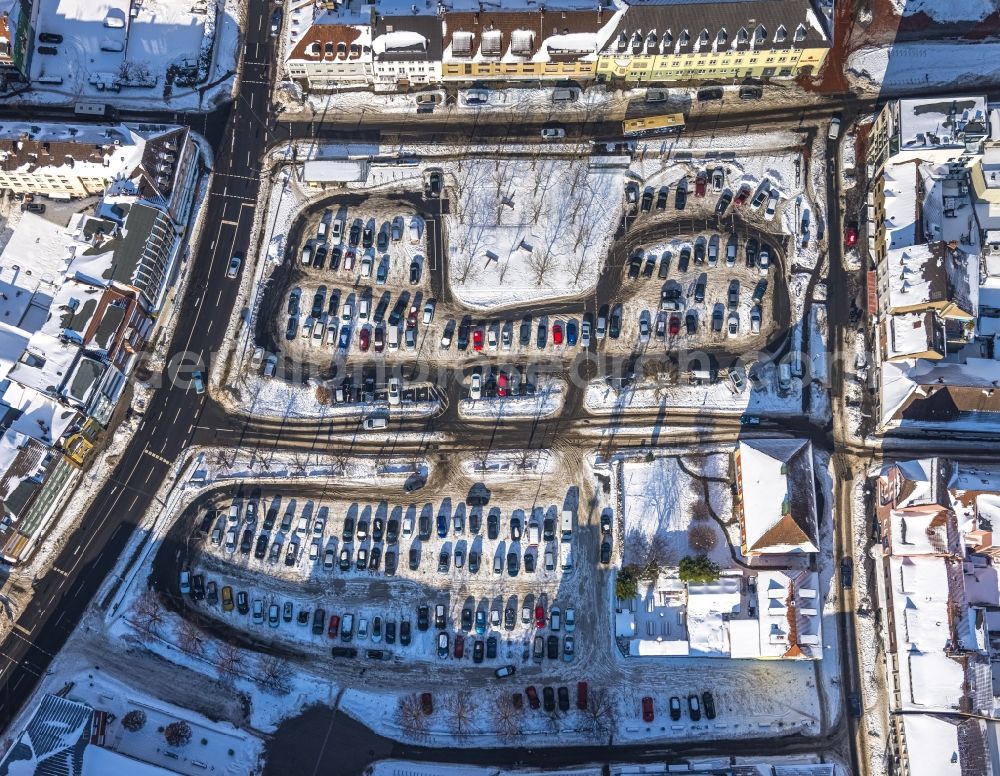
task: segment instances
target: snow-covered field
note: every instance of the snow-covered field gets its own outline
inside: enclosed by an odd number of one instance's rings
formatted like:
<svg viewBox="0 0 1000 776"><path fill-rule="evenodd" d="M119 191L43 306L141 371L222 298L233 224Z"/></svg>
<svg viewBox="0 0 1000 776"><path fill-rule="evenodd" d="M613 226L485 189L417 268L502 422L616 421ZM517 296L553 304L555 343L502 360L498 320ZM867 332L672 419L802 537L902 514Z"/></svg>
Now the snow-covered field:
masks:
<svg viewBox="0 0 1000 776"><path fill-rule="evenodd" d="M452 194L452 213L446 217L449 255L449 276L455 295L466 305L483 308L581 294L592 288L598 279L610 241L621 211L624 183L624 168L593 168L584 149L568 149L570 157L496 158L462 159L446 168L447 182Z"/></svg>
<svg viewBox="0 0 1000 776"><path fill-rule="evenodd" d="M851 53L847 59L846 72L855 87L868 91L884 93L916 86L941 87L954 85L963 89L988 86L1000 81L1000 42L980 41L969 43L921 41L910 43L898 43L891 46L862 48Z"/></svg>

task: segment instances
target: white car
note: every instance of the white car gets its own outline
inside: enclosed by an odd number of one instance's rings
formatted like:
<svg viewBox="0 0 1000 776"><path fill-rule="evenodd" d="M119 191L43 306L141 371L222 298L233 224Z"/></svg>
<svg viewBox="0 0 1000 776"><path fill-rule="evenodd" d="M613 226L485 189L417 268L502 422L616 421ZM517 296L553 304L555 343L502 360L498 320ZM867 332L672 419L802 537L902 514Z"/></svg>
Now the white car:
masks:
<svg viewBox="0 0 1000 776"><path fill-rule="evenodd" d="M482 389L482 377L480 373L476 372L471 376L470 391L469 395L471 400L477 400L481 399Z"/></svg>
<svg viewBox="0 0 1000 776"><path fill-rule="evenodd" d="M409 225L409 238L411 243L415 244L420 241L422 232L422 220L414 215L410 220Z"/></svg>
<svg viewBox="0 0 1000 776"><path fill-rule="evenodd" d="M371 276L373 264L373 258L370 254L366 253L362 259L361 264L361 277L367 278Z"/></svg>
<svg viewBox="0 0 1000 776"><path fill-rule="evenodd" d="M230 260L227 271L227 277L231 279L236 278L239 272L241 264L241 257L238 255L233 255Z"/></svg>
<svg viewBox="0 0 1000 776"><path fill-rule="evenodd" d="M258 625L264 623L264 607L262 599L254 599L252 603L252 618L253 624Z"/></svg>
<svg viewBox="0 0 1000 776"><path fill-rule="evenodd" d="M564 613L563 626L566 632L570 633L575 630L575 608L567 608Z"/></svg>
<svg viewBox="0 0 1000 776"><path fill-rule="evenodd" d="M543 128L541 131L541 137L547 139L558 139L565 138L566 134L565 130L561 128Z"/></svg>
<svg viewBox="0 0 1000 776"><path fill-rule="evenodd" d="M388 383L388 400L390 405L394 406L400 404L400 379L395 376L389 378Z"/></svg>
<svg viewBox="0 0 1000 776"><path fill-rule="evenodd" d="M728 332L730 336L736 336L739 332L740 319L737 312L733 312L729 315L728 322Z"/></svg>
<svg viewBox="0 0 1000 776"><path fill-rule="evenodd" d="M767 206L765 210L765 216L768 220L772 219L775 214L780 195L777 189L771 188L769 196Z"/></svg>
<svg viewBox="0 0 1000 776"><path fill-rule="evenodd" d="M498 346L498 341L497 326L492 324L488 329L487 334L487 341L489 347L494 349Z"/></svg>
<svg viewBox="0 0 1000 776"><path fill-rule="evenodd" d="M423 323L426 325L431 323L434 316L436 305L436 301L433 299L429 299L424 307L423 314Z"/></svg>
<svg viewBox="0 0 1000 776"><path fill-rule="evenodd" d="M762 315L760 305L752 307L750 314L750 323L751 333L756 334L760 332Z"/></svg>
<svg viewBox="0 0 1000 776"><path fill-rule="evenodd" d="M311 343L316 346L321 345L325 329L325 324L319 320L315 322L312 330Z"/></svg>
<svg viewBox="0 0 1000 776"><path fill-rule="evenodd" d="M769 268L769 252L767 246L761 248L758 258L758 267L761 275L767 275Z"/></svg>
<svg viewBox="0 0 1000 776"><path fill-rule="evenodd" d="M353 318L354 313L353 306L352 302L348 301L343 304L341 317L344 322L350 322Z"/></svg>

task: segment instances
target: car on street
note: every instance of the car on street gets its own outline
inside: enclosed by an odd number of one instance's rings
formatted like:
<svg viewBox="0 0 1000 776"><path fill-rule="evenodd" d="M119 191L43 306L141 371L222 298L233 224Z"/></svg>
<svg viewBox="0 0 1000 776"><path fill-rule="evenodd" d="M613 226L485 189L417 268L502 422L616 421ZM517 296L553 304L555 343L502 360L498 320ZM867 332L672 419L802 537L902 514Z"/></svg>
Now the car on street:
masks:
<svg viewBox="0 0 1000 776"><path fill-rule="evenodd" d="M227 277L231 279L236 278L239 272L242 260L239 255L233 255L230 260L227 271Z"/></svg>
<svg viewBox="0 0 1000 776"><path fill-rule="evenodd" d="M857 222L850 222L846 225L845 234L845 247L853 247L857 245L859 233Z"/></svg>

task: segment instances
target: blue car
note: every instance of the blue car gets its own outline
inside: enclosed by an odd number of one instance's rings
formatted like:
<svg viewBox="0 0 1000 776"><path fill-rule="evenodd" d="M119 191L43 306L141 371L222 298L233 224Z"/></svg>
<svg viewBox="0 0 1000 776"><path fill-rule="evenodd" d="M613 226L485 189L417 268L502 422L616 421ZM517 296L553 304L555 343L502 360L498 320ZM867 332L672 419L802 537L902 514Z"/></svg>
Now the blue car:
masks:
<svg viewBox="0 0 1000 776"><path fill-rule="evenodd" d="M575 319L568 319L566 326L566 340L568 346L576 346L578 339L578 327Z"/></svg>
<svg viewBox="0 0 1000 776"><path fill-rule="evenodd" d="M351 330L349 325L346 324L341 327L339 337L338 348L346 350L350 341Z"/></svg>
<svg viewBox="0 0 1000 776"><path fill-rule="evenodd" d="M443 538L447 536L448 530L448 521L446 516L442 513L437 516L437 533L438 537Z"/></svg>
<svg viewBox="0 0 1000 776"><path fill-rule="evenodd" d="M743 425L760 425L761 421L760 416L752 415L745 414L740 417L740 423Z"/></svg>

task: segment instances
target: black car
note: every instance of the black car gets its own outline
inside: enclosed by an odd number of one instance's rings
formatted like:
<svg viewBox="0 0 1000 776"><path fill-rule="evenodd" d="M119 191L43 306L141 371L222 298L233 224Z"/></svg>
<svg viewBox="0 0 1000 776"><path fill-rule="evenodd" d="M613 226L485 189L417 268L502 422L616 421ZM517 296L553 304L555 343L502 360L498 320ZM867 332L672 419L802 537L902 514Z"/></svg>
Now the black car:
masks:
<svg viewBox="0 0 1000 776"><path fill-rule="evenodd" d="M499 533L500 511L498 508L491 508L487 517L487 535L490 540L497 540Z"/></svg>
<svg viewBox="0 0 1000 776"><path fill-rule="evenodd" d="M848 588L852 587L853 581L853 559L846 557L841 560L841 579L843 588Z"/></svg>
<svg viewBox="0 0 1000 776"><path fill-rule="evenodd" d="M429 606L425 605L420 605L417 610L417 628L421 631L427 631L429 627Z"/></svg>
<svg viewBox="0 0 1000 776"><path fill-rule="evenodd" d="M396 624L394 620L388 620L385 625L385 640L387 644L394 644L396 640Z"/></svg>
<svg viewBox="0 0 1000 776"><path fill-rule="evenodd" d="M399 526L399 521L395 518L390 518L387 524L385 539L387 543L394 544L398 542Z"/></svg>
<svg viewBox="0 0 1000 776"><path fill-rule="evenodd" d="M447 573L450 567L450 556L448 550L442 550L439 556L438 571L440 573Z"/></svg>
<svg viewBox="0 0 1000 776"><path fill-rule="evenodd" d="M277 518L279 508L277 503L273 502L272 503L265 516L262 527L264 531L268 531L272 530Z"/></svg>
<svg viewBox="0 0 1000 776"><path fill-rule="evenodd" d="M474 644L473 655L473 659L474 663L479 664L483 662L484 656L484 644L481 639L477 639Z"/></svg>
<svg viewBox="0 0 1000 776"><path fill-rule="evenodd" d="M651 253L646 256L646 258L642 272L643 278L651 278L656 268L656 258L655 254Z"/></svg>
<svg viewBox="0 0 1000 776"><path fill-rule="evenodd" d="M496 636L490 636L486 642L486 655L487 659L495 659L497 656L497 651L498 641Z"/></svg>
<svg viewBox="0 0 1000 776"><path fill-rule="evenodd" d="M457 340L457 346L460 351L465 351L468 347L471 328L471 320L466 317L459 324Z"/></svg>
<svg viewBox="0 0 1000 776"><path fill-rule="evenodd" d="M610 540L606 540L601 544L600 553L600 562L605 565L610 564L611 556L611 544Z"/></svg>
<svg viewBox="0 0 1000 776"><path fill-rule="evenodd" d="M240 547L240 552L243 554L249 554L253 545L253 530L247 527L243 532Z"/></svg>
<svg viewBox="0 0 1000 776"><path fill-rule="evenodd" d="M469 530L471 534L478 535L481 529L481 510L479 509L475 508L470 511L468 520Z"/></svg>
<svg viewBox="0 0 1000 776"><path fill-rule="evenodd" d="M325 266L326 258L328 250L326 245L322 244L317 247L317 249L313 263L313 268L321 269Z"/></svg>
<svg viewBox="0 0 1000 776"><path fill-rule="evenodd" d="M512 542L520 541L522 534L522 526L520 518L512 516L510 520L510 538Z"/></svg>
<svg viewBox="0 0 1000 776"><path fill-rule="evenodd" d="M409 646L411 642L411 625L409 620L402 620L400 624L400 644L403 646Z"/></svg>
<svg viewBox="0 0 1000 776"><path fill-rule="evenodd" d="M723 100L723 92L722 88L716 87L708 88L700 89L697 93L697 97L698 101L708 101Z"/></svg>
<svg viewBox="0 0 1000 776"><path fill-rule="evenodd" d="M558 704L560 711L565 712L569 710L569 695L568 688L564 686L560 686L557 691L558 699Z"/></svg>
<svg viewBox="0 0 1000 776"><path fill-rule="evenodd" d="M628 274L628 279L637 279L640 273L642 262L642 256L640 252L631 257L629 261Z"/></svg>
<svg viewBox="0 0 1000 776"><path fill-rule="evenodd" d="M685 317L686 332L690 335L695 334L697 330L697 313L693 310L689 310Z"/></svg>
<svg viewBox="0 0 1000 776"><path fill-rule="evenodd" d="M694 260L696 264L702 264L705 262L706 244L703 238L699 238L694 245Z"/></svg>
<svg viewBox="0 0 1000 776"><path fill-rule="evenodd" d="M678 271L682 273L686 272L689 266L691 255L691 250L689 246L685 246L680 250L678 265Z"/></svg>
<svg viewBox="0 0 1000 776"><path fill-rule="evenodd" d="M532 325L532 321L530 316L525 316L522 320L519 331L519 342L521 346L526 346L530 344Z"/></svg>
<svg viewBox="0 0 1000 776"><path fill-rule="evenodd" d="M743 100L757 100L762 98L763 92L763 87L746 85L739 88L739 98Z"/></svg>
<svg viewBox="0 0 1000 776"><path fill-rule="evenodd" d="M547 542L549 541L553 541L555 537L555 522L554 518L548 517L543 520L543 540Z"/></svg>
<svg viewBox="0 0 1000 776"><path fill-rule="evenodd" d="M287 323L285 336L287 341L293 341L296 336L298 328L298 317L293 315L294 316L289 316Z"/></svg>
<svg viewBox="0 0 1000 776"><path fill-rule="evenodd" d="M612 513L610 509L607 509L602 512L600 519L600 528L602 535L609 535L612 531Z"/></svg>
<svg viewBox="0 0 1000 776"><path fill-rule="evenodd" d="M535 554L532 552L526 552L524 556L524 568L526 573L535 573Z"/></svg>
<svg viewBox="0 0 1000 776"><path fill-rule="evenodd" d="M385 525L382 519L383 518L375 517L372 522L372 537L374 542L380 542L383 540L385 532Z"/></svg>
<svg viewBox="0 0 1000 776"><path fill-rule="evenodd" d="M331 651L333 657L350 658L357 658L357 649L349 647L341 647L333 647Z"/></svg>
<svg viewBox="0 0 1000 776"><path fill-rule="evenodd" d="M519 572L519 559L516 552L509 552L507 556L507 568L509 576L516 577Z"/></svg>
<svg viewBox="0 0 1000 776"><path fill-rule="evenodd" d="M361 238L362 228L362 223L360 219L355 219L351 226L349 233L348 239L350 247L358 247Z"/></svg>
<svg viewBox="0 0 1000 776"><path fill-rule="evenodd" d="M558 659L559 655L559 637L553 634L548 637L547 642L547 655L548 659L553 660Z"/></svg>
<svg viewBox="0 0 1000 776"><path fill-rule="evenodd" d="M370 552L370 556L368 562L368 570L377 570L381 559L381 548L378 546L373 546Z"/></svg>
<svg viewBox="0 0 1000 776"><path fill-rule="evenodd" d="M671 255L669 252L665 252L661 257L659 265L658 278L662 280L667 278L669 272Z"/></svg>
<svg viewBox="0 0 1000 776"><path fill-rule="evenodd" d="M314 635L320 635L323 633L326 626L326 614L324 609L318 607L314 612L311 630Z"/></svg>
<svg viewBox="0 0 1000 776"><path fill-rule="evenodd" d="M248 594L244 591L238 591L236 598L237 609L240 614L245 615L249 613L249 603Z"/></svg>
<svg viewBox="0 0 1000 776"><path fill-rule="evenodd" d="M728 209L733 199L733 195L731 191L727 189L720 197L716 207L716 214L721 217Z"/></svg>
<svg viewBox="0 0 1000 776"><path fill-rule="evenodd" d="M752 268L755 267L758 250L758 240L752 237L747 240L745 248L745 263L748 268Z"/></svg>
<svg viewBox="0 0 1000 776"><path fill-rule="evenodd" d="M701 694L702 705L705 715L708 720L714 720L716 716L716 711L714 702L714 698L710 692L706 691Z"/></svg>
<svg viewBox="0 0 1000 776"><path fill-rule="evenodd" d="M398 556L395 550L390 549L385 552L385 574L388 576L394 576L397 570L398 562Z"/></svg>
<svg viewBox="0 0 1000 776"><path fill-rule="evenodd" d="M644 191L641 203L641 208L642 212L649 212L652 206L654 195L654 191L652 187L647 187Z"/></svg>
<svg viewBox="0 0 1000 776"><path fill-rule="evenodd" d="M675 192L675 198L674 207L678 210L682 210L686 207L687 191L686 185L681 185L679 184ZM686 182L682 182L682 184Z"/></svg>
<svg viewBox="0 0 1000 776"><path fill-rule="evenodd" d="M191 595L196 600L203 600L205 597L205 585L204 576L201 574L196 574L192 576L191 585Z"/></svg>
<svg viewBox="0 0 1000 776"><path fill-rule="evenodd" d="M656 203L656 210L664 210L667 204L669 191L667 186L663 186L659 190Z"/></svg>
<svg viewBox="0 0 1000 776"><path fill-rule="evenodd" d="M262 533L257 539L254 550L254 556L258 559L263 559L266 554L268 543L268 536Z"/></svg>
<svg viewBox="0 0 1000 776"><path fill-rule="evenodd" d="M473 613L471 607L465 606L461 613L461 629L467 632L471 630L473 622Z"/></svg>
<svg viewBox="0 0 1000 776"><path fill-rule="evenodd" d="M516 624L516 608L509 606L505 608L504 615L504 626L508 631L513 630Z"/></svg>
<svg viewBox="0 0 1000 776"><path fill-rule="evenodd" d="M387 659L386 654L383 650L377 649L370 649L366 651L366 658L373 660L383 660Z"/></svg>
<svg viewBox="0 0 1000 776"><path fill-rule="evenodd" d="M468 571L474 574L478 573L480 566L480 553L474 549L469 552L468 561Z"/></svg>
<svg viewBox="0 0 1000 776"><path fill-rule="evenodd" d="M374 222L370 220L364 227L362 235L362 247L365 249L372 248L374 241Z"/></svg>
<svg viewBox="0 0 1000 776"><path fill-rule="evenodd" d="M416 546L410 546L409 555L408 566L410 570L417 570L419 566L420 552Z"/></svg>
<svg viewBox="0 0 1000 776"><path fill-rule="evenodd" d="M543 707L546 712L551 712L555 710L555 693L552 687L546 685L543 689Z"/></svg>
<svg viewBox="0 0 1000 776"><path fill-rule="evenodd" d="M695 722L700 721L701 717L701 710L698 696L692 693L688 697L688 704L690 719Z"/></svg>
<svg viewBox="0 0 1000 776"><path fill-rule="evenodd" d="M342 535L342 542L349 542L353 540L355 522L353 518L347 517L344 521Z"/></svg>
<svg viewBox="0 0 1000 776"><path fill-rule="evenodd" d="M431 535L431 519L428 513L425 512L420 515L418 522L418 538L422 541L426 541L430 539Z"/></svg>
<svg viewBox="0 0 1000 776"><path fill-rule="evenodd" d="M60 34L43 32L39 34L39 40L41 43L52 44L61 44L63 41L63 36Z"/></svg>
<svg viewBox="0 0 1000 776"><path fill-rule="evenodd" d="M434 171L429 174L425 190L428 197L437 198L441 196L443 181L441 172L437 171Z"/></svg>
<svg viewBox="0 0 1000 776"><path fill-rule="evenodd" d="M611 339L618 339L621 333L622 317L622 305L616 305L612 311L609 323L609 329L608 334Z"/></svg>
<svg viewBox="0 0 1000 776"><path fill-rule="evenodd" d="M547 340L547 328L546 321L543 319L538 322L537 333L536 346L541 349L545 347Z"/></svg>
<svg viewBox="0 0 1000 776"><path fill-rule="evenodd" d="M415 285L420 282L421 274L421 263L415 259L411 261L409 271L409 280L410 284Z"/></svg>
<svg viewBox="0 0 1000 776"><path fill-rule="evenodd" d="M339 269L340 264L343 252L343 249L339 245L333 247L330 253L330 260L329 267L331 271L335 271Z"/></svg>

